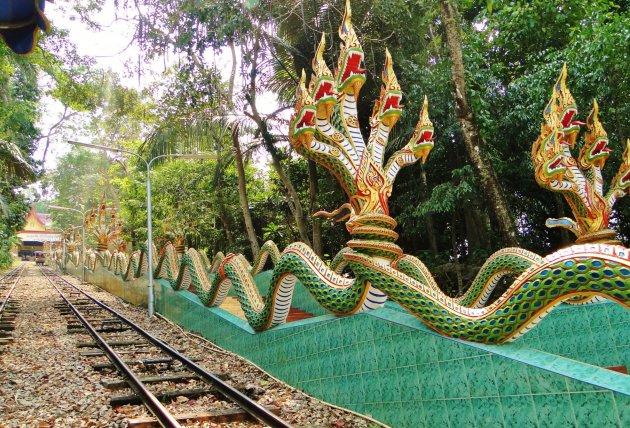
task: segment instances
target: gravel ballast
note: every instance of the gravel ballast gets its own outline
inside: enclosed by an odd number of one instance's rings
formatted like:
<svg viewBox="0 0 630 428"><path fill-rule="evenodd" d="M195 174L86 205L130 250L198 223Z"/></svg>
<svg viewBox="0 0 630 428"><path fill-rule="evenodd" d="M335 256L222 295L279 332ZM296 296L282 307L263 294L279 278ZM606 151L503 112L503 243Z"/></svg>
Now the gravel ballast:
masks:
<svg viewBox="0 0 630 428"><path fill-rule="evenodd" d="M20 302L20 309L15 321L14 339L12 343L0 347L0 427L125 427L127 418L148 416L148 411L138 406L123 406L113 410L108 399L121 393L103 387L100 382L105 379L116 380L116 374L97 372L90 365L99 361L91 357L80 357L77 343L91 340L87 334L68 334L66 320L54 306L62 301L49 282L32 263L28 264L14 292L14 300ZM119 298L91 285L82 285L84 290L133 321L190 358L199 359L198 363L209 371L224 375L229 384L254 396L261 405L281 407L281 418L296 427L376 427L381 425L369 419L319 401L275 379L244 359L218 347L212 343L188 332L160 317L148 320L144 309L125 303ZM210 423L185 425L188 426L260 426L250 423L216 424ZM77 286L80 282L75 277L63 276ZM205 404L203 400L195 400L196 410Z"/></svg>

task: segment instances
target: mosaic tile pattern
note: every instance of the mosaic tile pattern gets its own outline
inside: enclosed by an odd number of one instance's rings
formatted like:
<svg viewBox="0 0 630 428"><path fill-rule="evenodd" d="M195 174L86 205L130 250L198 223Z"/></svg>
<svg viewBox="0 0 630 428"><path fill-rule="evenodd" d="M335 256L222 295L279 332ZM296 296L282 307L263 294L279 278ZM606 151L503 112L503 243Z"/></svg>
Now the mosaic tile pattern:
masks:
<svg viewBox="0 0 630 428"><path fill-rule="evenodd" d="M538 327L522 338L522 344L538 349L595 365L604 367L624 365L630 368L630 318L624 309L616 305L605 302L587 306L558 308L557 313L547 322L541 323Z"/></svg>
<svg viewBox="0 0 630 428"><path fill-rule="evenodd" d="M202 307L192 293L175 292L169 287L162 287L156 308L171 319L260 365L272 374L322 399L374 417L394 427L485 427L494 426L517 427L573 426L630 427L630 396L602 388L526 364L484 349L513 349L509 347L475 346L441 337L422 326L417 319L397 309L394 304L370 314L341 317L321 316L255 335L246 323L218 309ZM530 342L548 353L553 345L559 355L571 355L585 361L593 355L595 347L575 349L559 336L551 337L553 330L558 331L558 325L579 318L587 320L583 327L587 343L602 332L622 329L626 333L619 339L612 337L619 361L607 356L602 360L613 365L623 365L623 338L630 336L630 316L621 307L617 314L614 303L558 309L539 325L539 333ZM533 361L540 351L516 350ZM387 312L388 320L373 316ZM630 388L630 377L615 375L628 383ZM544 354L554 361L555 355Z"/></svg>
<svg viewBox="0 0 630 428"><path fill-rule="evenodd" d="M606 302L582 306L559 306L554 312L554 316L546 319L520 339L517 344L601 367L606 367L624 365L630 369L630 314L620 306ZM402 319L406 319L406 310L393 302L387 302L386 307L404 314Z"/></svg>

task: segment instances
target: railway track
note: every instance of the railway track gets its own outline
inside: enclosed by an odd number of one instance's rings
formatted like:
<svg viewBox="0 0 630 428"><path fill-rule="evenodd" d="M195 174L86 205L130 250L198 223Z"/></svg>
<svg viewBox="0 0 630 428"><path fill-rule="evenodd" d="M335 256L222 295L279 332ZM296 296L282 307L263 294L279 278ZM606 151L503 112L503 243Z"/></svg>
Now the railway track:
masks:
<svg viewBox="0 0 630 428"><path fill-rule="evenodd" d="M68 332L87 332L92 340L79 343L79 348L91 350L81 352L82 356L94 359L93 369L107 372L116 371L119 379L102 381L103 386L116 390L131 389L129 393L110 398L112 407L138 405L144 405L154 417L127 419L128 426L133 427L155 426L178 427L183 423L198 423L203 421L224 422L252 420L269 427L287 427L291 426L276 415L280 409L272 407L263 407L243 393L224 382L219 376L209 372L181 353L147 332L128 319L50 270L42 268L41 272L58 292L63 302L55 305L68 320ZM189 412L179 409L191 400L204 400L217 409Z"/></svg>
<svg viewBox="0 0 630 428"><path fill-rule="evenodd" d="M12 333L15 328L15 318L19 310L19 303L11 298L15 288L21 277L24 270L24 265L22 264L5 275L0 280L0 352L2 352L2 348L12 342Z"/></svg>

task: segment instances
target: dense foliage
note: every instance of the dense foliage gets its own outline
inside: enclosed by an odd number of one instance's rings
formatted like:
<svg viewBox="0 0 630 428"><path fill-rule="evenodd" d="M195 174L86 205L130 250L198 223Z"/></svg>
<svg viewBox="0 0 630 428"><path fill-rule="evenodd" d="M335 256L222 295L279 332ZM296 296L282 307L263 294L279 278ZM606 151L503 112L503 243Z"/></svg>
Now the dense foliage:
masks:
<svg viewBox="0 0 630 428"><path fill-rule="evenodd" d="M37 116L37 105L40 95L37 84L35 68L31 64L11 52L6 46L0 45L0 191L0 270L12 264L10 253L11 247L16 244L15 232L21 229L28 206L22 192L24 185L34 179L33 161L31 158L34 142L38 135L38 130L34 127Z"/></svg>

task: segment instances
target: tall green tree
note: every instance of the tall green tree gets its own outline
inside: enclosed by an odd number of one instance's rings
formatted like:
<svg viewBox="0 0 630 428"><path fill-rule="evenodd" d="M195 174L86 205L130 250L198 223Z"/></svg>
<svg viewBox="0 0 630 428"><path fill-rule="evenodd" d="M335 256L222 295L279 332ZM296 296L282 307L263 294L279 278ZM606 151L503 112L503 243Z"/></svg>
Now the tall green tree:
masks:
<svg viewBox="0 0 630 428"><path fill-rule="evenodd" d="M466 72L463 57L458 12L452 0L440 0L446 42L451 63L453 90L455 101L455 112L461 127L464 143L468 156L476 171L479 175L488 210L493 222L497 227L504 244L515 246L518 242L516 227L500 185L494 168L487 154L471 107L468 98L468 87L465 74Z"/></svg>

